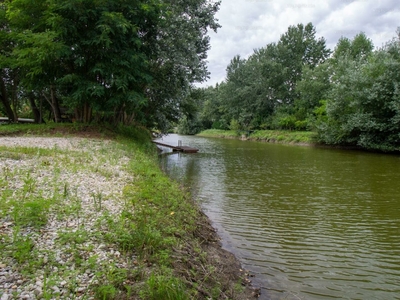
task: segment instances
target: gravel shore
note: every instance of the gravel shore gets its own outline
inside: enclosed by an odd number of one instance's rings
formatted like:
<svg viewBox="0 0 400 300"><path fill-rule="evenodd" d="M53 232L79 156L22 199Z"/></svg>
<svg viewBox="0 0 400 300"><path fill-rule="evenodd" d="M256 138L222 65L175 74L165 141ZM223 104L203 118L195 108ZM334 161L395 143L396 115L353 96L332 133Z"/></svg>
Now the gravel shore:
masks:
<svg viewBox="0 0 400 300"><path fill-rule="evenodd" d="M95 272L100 266L111 265L118 268L131 268L135 258L123 257L112 245L106 244L96 236L96 232L102 229L102 220L105 214L112 217L121 213L124 204L121 199L121 192L126 184L132 180L125 170L125 166L129 161L128 154L117 148L113 148L113 157L106 148L113 147L109 141L80 138L10 137L0 137L0 147L0 176L2 180L0 186L1 201L0 208L0 243L12 244L0 257L0 300L15 299L36 299L44 297L69 299L93 299L93 295L87 294L88 288L99 280ZM44 225L38 226L37 222L41 221L32 209L34 201L40 201L46 208L46 216L39 216L47 219ZM35 268L35 262L24 262L25 266L21 267L25 243L35 250L35 256L27 259L35 259L40 268ZM39 149L47 149L52 151L42 154ZM81 265L77 266L76 256L80 257ZM20 210L15 204L21 202ZM11 216L18 213L20 217ZM30 202L25 201L29 196Z"/></svg>

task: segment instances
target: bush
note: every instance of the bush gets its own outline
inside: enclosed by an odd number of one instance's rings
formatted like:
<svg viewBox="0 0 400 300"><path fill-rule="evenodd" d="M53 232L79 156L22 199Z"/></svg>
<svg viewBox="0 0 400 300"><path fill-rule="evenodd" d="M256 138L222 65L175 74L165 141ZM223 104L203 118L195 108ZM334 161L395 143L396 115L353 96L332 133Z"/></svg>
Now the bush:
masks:
<svg viewBox="0 0 400 300"><path fill-rule="evenodd" d="M241 127L238 121L234 119L232 119L230 123L229 128L231 130L235 130L237 131L241 129Z"/></svg>

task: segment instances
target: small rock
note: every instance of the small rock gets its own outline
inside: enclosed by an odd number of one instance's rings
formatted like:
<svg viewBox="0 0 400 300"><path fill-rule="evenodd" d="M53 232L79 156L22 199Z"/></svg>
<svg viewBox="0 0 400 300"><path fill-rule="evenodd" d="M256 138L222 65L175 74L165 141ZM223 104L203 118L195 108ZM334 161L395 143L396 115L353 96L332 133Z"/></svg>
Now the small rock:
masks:
<svg viewBox="0 0 400 300"><path fill-rule="evenodd" d="M31 284L30 284L26 286L25 285L24 290L28 292L29 291L34 290L35 287Z"/></svg>
<svg viewBox="0 0 400 300"><path fill-rule="evenodd" d="M63 288L67 283L65 280L63 281L61 281L60 284Z"/></svg>
<svg viewBox="0 0 400 300"><path fill-rule="evenodd" d="M36 286L41 287L43 287L43 282L39 281L36 281L35 285L36 283Z"/></svg>
<svg viewBox="0 0 400 300"><path fill-rule="evenodd" d="M56 286L53 286L51 289L56 293L60 293L60 289Z"/></svg>
<svg viewBox="0 0 400 300"><path fill-rule="evenodd" d="M38 287L34 290L34 294L39 298L40 298L40 296L42 293L42 288Z"/></svg>
<svg viewBox="0 0 400 300"><path fill-rule="evenodd" d="M11 299L11 296L6 293L3 293L0 299L1 300L6 300Z"/></svg>
<svg viewBox="0 0 400 300"><path fill-rule="evenodd" d="M2 268L2 269L6 267L6 264L0 263L0 268Z"/></svg>

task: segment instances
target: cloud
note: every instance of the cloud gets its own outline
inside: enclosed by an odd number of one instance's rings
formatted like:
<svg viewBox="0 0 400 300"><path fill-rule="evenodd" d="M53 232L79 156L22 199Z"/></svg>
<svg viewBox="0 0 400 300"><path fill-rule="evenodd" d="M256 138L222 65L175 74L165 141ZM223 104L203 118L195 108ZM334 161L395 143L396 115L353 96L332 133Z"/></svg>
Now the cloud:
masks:
<svg viewBox="0 0 400 300"><path fill-rule="evenodd" d="M320 1L300 0L222 0L220 10L216 16L222 26L217 33L210 33L211 41L211 48L208 53L208 68L212 78L201 86L213 85L224 80L226 69L231 59L236 55L246 58L253 53L254 49L263 47L270 43L278 41L281 35L285 33L289 26L301 23L306 24L311 21L317 30L317 36L326 38L328 48L333 50L338 40L342 36L353 38L357 33L364 32L378 48L395 36L400 18L400 8L397 0L343 0L339 1L335 0Z"/></svg>

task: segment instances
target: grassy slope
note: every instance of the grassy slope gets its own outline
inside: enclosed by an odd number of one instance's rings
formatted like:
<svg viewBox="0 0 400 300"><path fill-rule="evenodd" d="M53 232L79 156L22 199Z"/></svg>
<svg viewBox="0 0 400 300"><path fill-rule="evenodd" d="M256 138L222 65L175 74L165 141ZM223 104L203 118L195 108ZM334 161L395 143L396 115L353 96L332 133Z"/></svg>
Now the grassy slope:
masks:
<svg viewBox="0 0 400 300"><path fill-rule="evenodd" d="M245 138L252 140L257 140L270 142L291 143L311 144L315 142L314 141L315 133L307 131L294 131L272 130L259 130L255 131ZM232 130L219 130L211 129L209 130L205 130L198 134L198 136L210 137L229 138L240 138L241 134L236 131Z"/></svg>
<svg viewBox="0 0 400 300"><path fill-rule="evenodd" d="M57 290L51 289L51 285L79 276L92 269L96 275L96 280L83 294L72 280L66 283L71 293L79 298L114 299L248 299L251 291L247 286L243 287L247 281L234 257L219 248L218 238L206 218L183 189L160 171L154 147L149 141L149 135L142 130L122 128L116 133L103 128L72 125L52 125L48 126L26 125L0 125L0 135L6 135L75 136L103 138L113 138L112 147L102 148L101 156L118 161L120 154L131 158L124 170L131 175L132 181L124 186L122 193L124 206L121 215L113 216L101 209L101 197L94 195L93 203L100 214L95 231L79 230L61 234L55 241L69 246L74 273L72 277L60 278L67 266L58 265L52 253L48 253L45 260L33 240L42 233L42 229L55 215L61 219L79 216L79 205L68 204L68 209L59 209L65 206L63 202L70 193L65 185L56 178L51 179L55 190L51 196L44 197L43 187L35 183L32 191L29 175L19 189L13 190L8 183L18 171L0 170L0 187L2 191L0 201L0 222L6 225L11 234L0 234L0 264L14 264L14 268L28 280L35 280L38 270L47 279L42 296L46 298L57 297ZM6 148L0 146L0 159L10 158L20 160L36 158L45 168L49 161L57 161L59 168L86 168L84 163L87 158L83 151L41 150L30 148ZM104 244L116 248L125 264L118 267L115 261L111 260L106 264L96 262L96 256L86 258L82 253L82 243L88 239L97 245ZM86 167L94 172L98 172L98 168ZM31 232L27 235L21 235L20 231ZM61 269L59 273L54 272L54 267Z"/></svg>

